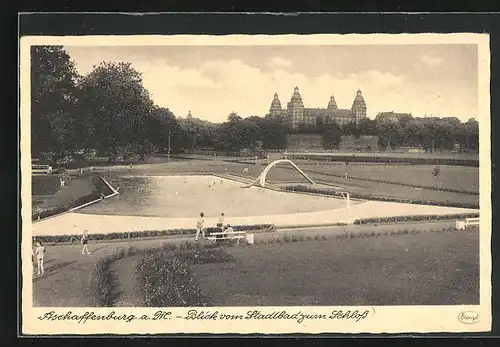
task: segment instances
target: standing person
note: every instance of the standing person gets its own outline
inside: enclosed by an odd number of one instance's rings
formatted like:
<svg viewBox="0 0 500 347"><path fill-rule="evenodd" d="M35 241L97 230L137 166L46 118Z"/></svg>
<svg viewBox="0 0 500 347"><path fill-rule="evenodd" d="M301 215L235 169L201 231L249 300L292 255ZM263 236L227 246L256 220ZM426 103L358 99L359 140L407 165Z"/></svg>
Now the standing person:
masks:
<svg viewBox="0 0 500 347"><path fill-rule="evenodd" d="M198 241L199 235L200 231L201 232L204 239L205 239L204 220L204 214L202 211L200 214L200 217L198 218L196 227L197 227L195 240Z"/></svg>
<svg viewBox="0 0 500 347"><path fill-rule="evenodd" d="M85 229L82 237L81 242L83 246L82 250L82 254L86 254L89 255L91 254L88 249L88 240L89 242L88 231L86 230Z"/></svg>
<svg viewBox="0 0 500 347"><path fill-rule="evenodd" d="M45 248L44 247L40 241L37 241L36 245L37 245L35 252L35 254L37 259L38 269L38 275L43 275L44 273L44 267L43 265Z"/></svg>
<svg viewBox="0 0 500 347"><path fill-rule="evenodd" d="M221 213L218 220L217 227L221 228L221 231L225 230L224 229L224 213Z"/></svg>
<svg viewBox="0 0 500 347"><path fill-rule="evenodd" d="M32 265L34 269L35 266L35 254L33 250L33 248L31 249L32 251L32 255L31 260L32 258Z"/></svg>

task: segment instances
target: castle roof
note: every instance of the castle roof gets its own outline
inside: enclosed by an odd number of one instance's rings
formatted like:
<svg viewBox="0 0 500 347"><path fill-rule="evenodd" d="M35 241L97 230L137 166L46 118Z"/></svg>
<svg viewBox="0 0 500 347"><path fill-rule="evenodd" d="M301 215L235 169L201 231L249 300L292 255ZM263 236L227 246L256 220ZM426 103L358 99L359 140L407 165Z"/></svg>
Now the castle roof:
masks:
<svg viewBox="0 0 500 347"><path fill-rule="evenodd" d="M270 109L270 113L274 113L279 112L282 110L281 103L280 101L277 92L276 94L275 92L274 97L271 103Z"/></svg>
<svg viewBox="0 0 500 347"><path fill-rule="evenodd" d="M292 107L304 107L303 103L302 98L299 92L299 88L297 86L294 88L294 92L292 95L289 105Z"/></svg>
<svg viewBox="0 0 500 347"><path fill-rule="evenodd" d="M361 90L358 90L355 97L354 102L353 100L352 110L357 109L366 109L366 104L362 94Z"/></svg>
<svg viewBox="0 0 500 347"><path fill-rule="evenodd" d="M331 95L327 108L331 110L337 110L338 108L337 104L336 103L336 99L335 101L334 95Z"/></svg>

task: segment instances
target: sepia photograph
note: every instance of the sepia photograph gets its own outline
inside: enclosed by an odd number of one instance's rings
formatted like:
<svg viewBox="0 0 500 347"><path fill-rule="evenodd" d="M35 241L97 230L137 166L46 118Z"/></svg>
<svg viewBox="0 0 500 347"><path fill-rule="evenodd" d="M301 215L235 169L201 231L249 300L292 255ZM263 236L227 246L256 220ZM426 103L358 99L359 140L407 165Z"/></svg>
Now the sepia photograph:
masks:
<svg viewBox="0 0 500 347"><path fill-rule="evenodd" d="M399 310L410 331L486 330L490 328L490 225L489 52L487 35L464 34L432 35L350 35L184 37L27 37L21 48L21 109L23 242L23 307L36 331L54 328L42 324L57 321L62 329L86 329L82 322L111 327L118 321L133 321L122 329L148 329L135 310L149 310L147 321L178 319L177 325L150 328L170 331L257 332L353 331L378 332L404 329L381 318ZM356 327L339 328L337 320L351 321ZM183 327L188 322L213 325Z"/></svg>

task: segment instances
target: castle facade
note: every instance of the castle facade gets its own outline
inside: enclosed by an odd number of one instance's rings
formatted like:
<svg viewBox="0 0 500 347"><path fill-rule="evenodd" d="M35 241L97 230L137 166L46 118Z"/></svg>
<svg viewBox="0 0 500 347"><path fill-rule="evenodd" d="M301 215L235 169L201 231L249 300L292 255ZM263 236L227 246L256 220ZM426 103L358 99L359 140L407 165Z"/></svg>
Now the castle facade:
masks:
<svg viewBox="0 0 500 347"><path fill-rule="evenodd" d="M367 108L361 90L358 90L354 99L351 109L339 109L332 94L326 108L306 108L299 92L299 88L295 87L291 98L287 105L286 109L283 109L277 93L275 93L270 108L269 114L274 117L280 118L287 127L291 129L315 129L320 123L324 124L334 122L341 126L350 123L357 123L362 119L367 117Z"/></svg>

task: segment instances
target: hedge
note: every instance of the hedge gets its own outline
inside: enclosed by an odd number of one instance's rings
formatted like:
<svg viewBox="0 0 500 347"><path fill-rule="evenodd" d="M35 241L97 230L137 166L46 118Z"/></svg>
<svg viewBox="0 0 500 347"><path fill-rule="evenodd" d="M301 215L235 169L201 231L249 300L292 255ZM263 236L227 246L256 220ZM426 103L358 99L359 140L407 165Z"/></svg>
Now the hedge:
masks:
<svg viewBox="0 0 500 347"><path fill-rule="evenodd" d="M467 159L445 158L433 158L411 157L393 157L371 156L363 156L357 155L353 156L345 155L321 155L299 154L287 154L287 158L292 160L299 159L305 159L309 158L320 161L340 161L376 163L405 163L410 164L433 165L451 165L475 167L479 167L479 159Z"/></svg>
<svg viewBox="0 0 500 347"><path fill-rule="evenodd" d="M455 207L475 209L479 209L479 203L450 202L444 201L423 200L384 196L367 194L354 193L350 193L350 197L355 199L380 201L404 203L412 204L427 205L443 206L448 207ZM282 187L283 190L288 191L311 193L318 194L342 197L342 196L339 192L325 189L308 187L301 185L295 186L286 186Z"/></svg>
<svg viewBox="0 0 500 347"><path fill-rule="evenodd" d="M258 162L256 163L252 160L254 159L249 159L249 161L236 160L226 159L221 160L224 162L238 163L241 164L254 165L259 164Z"/></svg>
<svg viewBox="0 0 500 347"><path fill-rule="evenodd" d="M114 279L110 269L111 264L117 258L114 256L109 256L98 261L94 266L91 273L89 282L90 282L89 290L91 298L93 301L93 306L98 307L112 307L114 299L112 295L112 292L114 284Z"/></svg>
<svg viewBox="0 0 500 347"><path fill-rule="evenodd" d="M386 223L395 223L404 222L421 221L444 220L460 219L471 218L475 218L479 217L479 213L464 213L460 214L440 215L410 215L404 216L384 217L372 218L358 219L354 221L354 224L363 224Z"/></svg>
<svg viewBox="0 0 500 347"><path fill-rule="evenodd" d="M194 235L197 229L166 229L164 230L134 231L128 232L120 232L110 233L90 234L90 240L115 240L119 239L123 240L132 239L154 237L188 235ZM44 243L68 243L79 242L81 235L54 235L50 236L41 236L35 238ZM244 231L268 229L273 226L269 224L262 225L241 225L233 227L235 231ZM206 233L207 235L212 232L219 232L221 229L214 227L206 228Z"/></svg>

